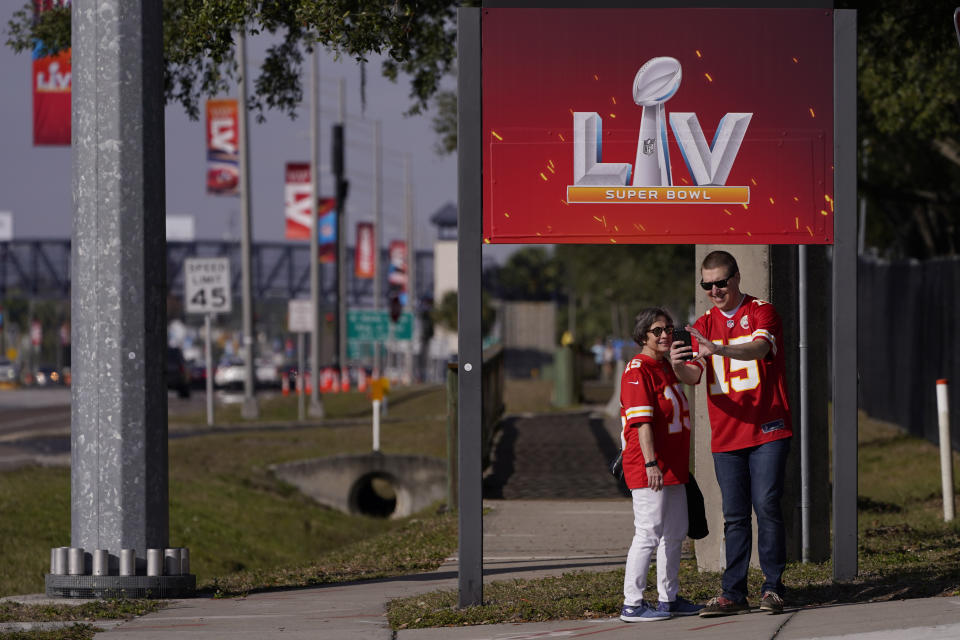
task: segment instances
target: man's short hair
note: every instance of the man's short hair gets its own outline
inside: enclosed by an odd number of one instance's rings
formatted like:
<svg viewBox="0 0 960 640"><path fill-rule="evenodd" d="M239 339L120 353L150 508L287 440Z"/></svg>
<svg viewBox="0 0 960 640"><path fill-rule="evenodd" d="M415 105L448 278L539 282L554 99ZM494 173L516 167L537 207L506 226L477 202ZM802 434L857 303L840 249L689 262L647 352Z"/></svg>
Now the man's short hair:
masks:
<svg viewBox="0 0 960 640"><path fill-rule="evenodd" d="M733 255L725 251L719 250L710 253L703 259L701 267L702 270L722 267L726 267L728 271L727 277L731 277L735 274L739 272L737 262Z"/></svg>
<svg viewBox="0 0 960 640"><path fill-rule="evenodd" d="M647 333L655 321L661 317L665 318L667 325L674 325L672 317L669 312L662 308L658 307L649 307L641 310L635 318L635 324L632 335L634 340L639 346L643 346Z"/></svg>

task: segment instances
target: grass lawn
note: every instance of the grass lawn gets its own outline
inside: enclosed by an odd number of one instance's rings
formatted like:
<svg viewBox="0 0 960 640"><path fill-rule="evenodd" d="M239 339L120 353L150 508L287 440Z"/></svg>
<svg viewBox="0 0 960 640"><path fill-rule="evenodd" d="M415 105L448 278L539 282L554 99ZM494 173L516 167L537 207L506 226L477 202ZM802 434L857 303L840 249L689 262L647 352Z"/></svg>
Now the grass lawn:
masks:
<svg viewBox="0 0 960 640"><path fill-rule="evenodd" d="M937 447L924 440L907 435L894 426L861 416L859 431L859 530L858 537L859 573L857 579L847 584L833 584L831 563L789 563L783 580L788 586L788 603L795 606L960 594L960 522L943 523L940 493L939 453ZM608 617L618 613L622 602L623 570L594 573L574 573L549 578L493 582L484 586L484 605L457 610L457 592L446 590L393 601L388 605L388 618L393 629L575 618ZM698 571L693 558L682 562L680 580L682 596L702 602L718 593L720 574ZM763 575L755 568L749 576L751 599L756 606ZM955 478L960 476L960 456L953 454ZM651 568L648 585L655 585L655 568ZM655 588L646 594L647 600L657 600Z"/></svg>
<svg viewBox="0 0 960 640"><path fill-rule="evenodd" d="M314 457L370 451L369 402L359 393L325 396L326 426L290 426L298 411L294 396L261 403L262 422L286 423L286 428L244 428L170 440L170 543L191 549L191 564L200 588L219 595L240 594L259 589L381 577L433 569L457 548L456 515L432 509L406 519L388 520L350 516L317 505L265 471L270 464ZM830 563L787 566L790 603L800 605L960 593L960 523L942 523L938 451L932 444L906 435L889 425L862 417L859 436L859 577L849 584L833 585ZM457 610L455 591L441 591L391 602L387 613L394 628L609 616L620 610L623 571L576 573L554 578L495 582L485 587L485 605ZM0 553L6 568L0 575L0 595L42 592L51 547L69 544L70 520L69 469L33 467L0 474ZM442 386L396 390L391 396L389 418L380 426L383 452L446 456L445 396ZM130 605L105 605L94 613L78 613L76 608L0 608L0 619L77 620L134 615L130 608L149 606L140 600ZM508 412L549 410L551 385L543 381L510 381L505 400ZM717 593L719 574L698 572L690 559L680 569L683 595L700 602ZM94 631L78 625L57 635L20 637L90 638ZM241 423L238 407L218 411L218 421ZM176 418L180 423L203 425L203 414ZM762 581L757 571L750 577L753 599ZM955 473L960 473L960 459L955 455Z"/></svg>
<svg viewBox="0 0 960 640"><path fill-rule="evenodd" d="M306 584L403 573L435 567L456 548L455 517L431 514L399 520L351 516L316 504L266 472L268 464L346 453L370 452L372 427L364 419L341 420L369 415L369 402L359 392L325 397L327 414L338 425L273 429L247 429L169 440L170 545L190 547L192 568L200 588L232 594L260 586ZM0 595L39 593L44 589L43 576L49 569L49 549L70 543L70 469L33 467L0 474L0 555L6 565L0 575ZM445 391L440 387L415 387L393 391L388 419L381 424L381 449L386 453L446 456ZM263 422L284 420L283 416L297 416L296 398L279 398L261 403ZM384 552L393 546L389 539L400 539L415 546L418 539L431 542L407 554ZM230 414L218 412L218 420Z"/></svg>

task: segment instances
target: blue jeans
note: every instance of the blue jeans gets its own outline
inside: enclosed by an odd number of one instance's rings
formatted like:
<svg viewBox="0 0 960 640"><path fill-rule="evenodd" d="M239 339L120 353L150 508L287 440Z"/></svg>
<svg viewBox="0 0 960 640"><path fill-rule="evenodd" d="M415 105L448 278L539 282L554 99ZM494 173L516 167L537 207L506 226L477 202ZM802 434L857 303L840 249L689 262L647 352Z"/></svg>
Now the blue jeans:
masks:
<svg viewBox="0 0 960 640"><path fill-rule="evenodd" d="M765 578L761 593L773 591L782 596L785 590L782 580L786 560L785 533L780 503L783 492L785 465L792 438L785 438L750 448L713 454L716 476L722 495L722 507L724 522L726 566L722 579L723 596L736 602L743 602L747 595L747 575L752 548L751 506L757 515L759 562Z"/></svg>

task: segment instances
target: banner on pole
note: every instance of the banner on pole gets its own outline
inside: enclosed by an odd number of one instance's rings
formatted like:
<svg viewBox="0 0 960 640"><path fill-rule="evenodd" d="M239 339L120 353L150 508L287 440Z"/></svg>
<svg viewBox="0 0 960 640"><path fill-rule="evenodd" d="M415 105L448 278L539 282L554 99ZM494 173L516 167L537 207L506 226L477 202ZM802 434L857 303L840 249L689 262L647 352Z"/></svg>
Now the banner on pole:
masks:
<svg viewBox="0 0 960 640"><path fill-rule="evenodd" d="M355 277L359 279L371 279L375 277L374 269L375 233L373 222L361 222L357 224L355 256Z"/></svg>
<svg viewBox="0 0 960 640"><path fill-rule="evenodd" d="M318 204L318 258L320 263L336 263L337 223L336 198L322 198Z"/></svg>
<svg viewBox="0 0 960 640"><path fill-rule="evenodd" d="M311 224L311 195L312 187L309 163L286 163L284 192L286 229L284 238L292 240L309 240Z"/></svg>
<svg viewBox="0 0 960 640"><path fill-rule="evenodd" d="M392 241L389 246L388 284L405 292L408 280L407 276L408 260L408 255L407 246L405 241Z"/></svg>
<svg viewBox="0 0 960 640"><path fill-rule="evenodd" d="M34 47L32 65L33 117L33 145L38 146L69 146L71 142L71 90L72 86L71 49L66 50L54 55L44 55L45 51L42 43L38 41ZM40 14L53 8L69 6L69 2L63 2L59 0L34 0L34 14L37 19Z"/></svg>
<svg viewBox="0 0 960 640"><path fill-rule="evenodd" d="M207 193L215 195L239 195L238 107L236 99L207 100L206 107L207 166Z"/></svg>

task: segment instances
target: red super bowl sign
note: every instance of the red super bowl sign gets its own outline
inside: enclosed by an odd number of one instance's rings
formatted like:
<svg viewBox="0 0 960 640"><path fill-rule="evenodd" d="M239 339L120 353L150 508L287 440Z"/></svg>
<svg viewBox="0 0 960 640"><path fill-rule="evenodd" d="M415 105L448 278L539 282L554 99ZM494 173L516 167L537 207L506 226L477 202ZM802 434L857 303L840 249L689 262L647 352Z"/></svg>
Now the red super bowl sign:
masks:
<svg viewBox="0 0 960 640"><path fill-rule="evenodd" d="M490 9L482 11L484 240L489 243L647 243L830 244L833 238L833 12L819 9Z"/></svg>

